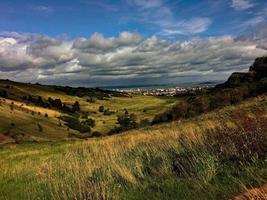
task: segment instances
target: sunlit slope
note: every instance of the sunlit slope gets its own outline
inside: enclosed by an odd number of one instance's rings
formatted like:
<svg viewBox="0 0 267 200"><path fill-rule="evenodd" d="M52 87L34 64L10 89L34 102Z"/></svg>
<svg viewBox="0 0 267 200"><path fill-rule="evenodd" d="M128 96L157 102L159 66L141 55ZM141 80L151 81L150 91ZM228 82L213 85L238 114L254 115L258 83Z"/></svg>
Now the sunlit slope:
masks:
<svg viewBox="0 0 267 200"><path fill-rule="evenodd" d="M60 115L60 113L54 110L39 107L30 105L26 105L20 102L2 99L0 107L0 135L5 135L6 137L10 137L14 139L14 142L33 141L48 141L61 140L68 139L70 134L76 132L68 129L58 118ZM0 143L5 143L5 139L4 141L0 141Z"/></svg>
<svg viewBox="0 0 267 200"><path fill-rule="evenodd" d="M230 106L190 119L161 125L145 129L136 130L113 136L83 141L58 143L28 144L4 146L0 150L0 196L5 199L141 199L230 199L240 193L245 192L246 188L259 187L267 182L267 162L257 157L245 162L232 160L222 160L208 149L199 147L206 147L204 138L207 133L216 134L219 130L225 131L238 129L236 133L245 134L247 129L258 134L262 130L260 126L254 127L254 122L260 119L266 122L267 112L267 96L262 96L246 101L239 105ZM244 142L250 135L238 135L229 136L223 145L227 145L227 150L234 150L232 139L237 136L237 144ZM249 118L252 123L244 124ZM264 136L258 142L267 140ZM209 148L213 148L217 146L212 144ZM179 172L178 166L182 167Z"/></svg>
<svg viewBox="0 0 267 200"><path fill-rule="evenodd" d="M37 137L40 139L60 139L65 138L69 134L64 125L64 121L60 123L58 117L67 114L53 108L49 109L42 108L37 106L32 103L28 103L25 97L31 96L35 98L41 96L44 101L47 101L49 97L53 99L61 99L62 102L70 107L77 101L79 102L81 108L81 112L86 112L90 118L94 119L96 124L92 131L97 131L104 135L117 125L117 116L125 113L125 109L130 113L134 113L137 117L137 121L139 122L144 119L152 120L155 115L160 113L175 104L179 100L175 98L142 96L122 96L118 97L112 95L108 98L102 99L97 99L92 102L87 100L95 96L86 95L81 97L73 95L69 95L50 86L46 86L35 84L20 83L4 80L0 80L0 89L8 92L8 99L1 109L0 117L4 117L0 125L0 134L5 134L10 128L15 133ZM97 110L101 106L103 106L114 113L110 115L105 115ZM43 134L36 133L37 125L38 122L44 127ZM17 105L11 113L10 107L12 101ZM12 123L16 124L15 128L9 127ZM44 118L45 113L48 113L48 118ZM47 122L54 122L48 126ZM35 113L35 115L31 113L32 109ZM37 115L40 109L41 115ZM20 107L23 103L23 107L21 110ZM61 133L56 134L60 129ZM101 91L97 91L98 94L102 92ZM59 126L61 123L62 127Z"/></svg>

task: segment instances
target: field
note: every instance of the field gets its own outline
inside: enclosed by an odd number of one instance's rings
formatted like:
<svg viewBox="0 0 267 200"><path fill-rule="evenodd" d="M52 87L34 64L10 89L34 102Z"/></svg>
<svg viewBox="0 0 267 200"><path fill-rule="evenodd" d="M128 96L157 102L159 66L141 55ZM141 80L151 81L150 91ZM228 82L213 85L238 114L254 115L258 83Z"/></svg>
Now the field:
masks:
<svg viewBox="0 0 267 200"><path fill-rule="evenodd" d="M156 126L148 129L140 129L109 137L90 139L86 141L66 142L26 143L19 145L9 145L1 146L0 153L0 199L120 199L230 199L250 188L259 187L267 182L266 136L267 132L266 122L267 112L267 96L261 96L249 100L239 105L230 106L193 118ZM152 100L148 100L147 105L132 104L127 109L141 113L144 108L148 109L158 105ZM115 104L127 106L127 101L123 99L112 99L112 109L117 110ZM258 191L258 198L264 199L267 195ZM159 105L166 106L162 99L156 101ZM104 106L110 106L108 100ZM149 111L146 117L150 117Z"/></svg>
<svg viewBox="0 0 267 200"><path fill-rule="evenodd" d="M8 91L13 96L13 100L4 99L0 99L1 103L0 108L0 116L2 120L0 122L0 135L7 134L16 135L19 139L19 141L53 141L73 139L73 135L80 134L77 131L70 129L64 125L65 123L58 118L67 114L55 109L47 109L35 105L22 102L23 97L28 96L38 97L41 96L45 101L50 97L54 99L59 99L67 105L72 106L76 100L80 103L81 112L88 113L88 117L94 119L96 124L92 129L92 132L97 131L104 135L105 135L113 128L117 126L117 116L125 113L125 108L131 114L135 114L138 122L144 119L151 121L155 115L160 113L175 104L179 99L175 98L144 96L138 96L112 97L104 99L97 99L92 102L88 101L89 96L81 97L69 95L65 93L46 86L20 83L5 81L0 81L0 89L2 88ZM113 112L111 115L105 115L97 110L103 105L105 109ZM43 128L40 132L39 124ZM48 117L44 117L47 113Z"/></svg>

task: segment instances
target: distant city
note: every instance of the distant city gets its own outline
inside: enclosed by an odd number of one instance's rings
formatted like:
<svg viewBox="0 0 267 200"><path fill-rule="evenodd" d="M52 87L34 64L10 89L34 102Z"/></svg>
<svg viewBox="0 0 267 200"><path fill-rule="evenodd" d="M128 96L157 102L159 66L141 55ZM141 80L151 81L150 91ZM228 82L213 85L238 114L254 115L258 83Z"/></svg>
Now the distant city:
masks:
<svg viewBox="0 0 267 200"><path fill-rule="evenodd" d="M124 87L112 88L104 88L106 89L114 91L122 92L134 95L154 96L166 96L170 97L179 96L186 96L204 90L214 87L215 85L219 83L220 82L204 82L202 83L197 84L190 86L182 86L184 87L178 86L159 85L139 86Z"/></svg>

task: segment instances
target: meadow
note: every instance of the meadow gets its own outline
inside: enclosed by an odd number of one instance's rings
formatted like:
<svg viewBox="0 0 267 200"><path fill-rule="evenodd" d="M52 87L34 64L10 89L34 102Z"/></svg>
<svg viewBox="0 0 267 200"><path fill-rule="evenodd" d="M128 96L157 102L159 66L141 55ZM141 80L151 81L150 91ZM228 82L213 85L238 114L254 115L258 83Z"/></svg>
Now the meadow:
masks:
<svg viewBox="0 0 267 200"><path fill-rule="evenodd" d="M246 101L239 105L231 106L192 118L123 133L123 134L100 138L92 138L85 141L60 142L26 143L18 145L4 145L0 147L0 199L99 199L231 199L250 188L262 186L267 180L267 129L266 125L267 117L267 96L263 95ZM266 193L257 192L257 198L262 199L266 198ZM144 108L140 107L140 112Z"/></svg>
<svg viewBox="0 0 267 200"><path fill-rule="evenodd" d="M59 118L68 114L54 108L44 108L27 102L24 98L30 96L36 98L40 96L45 101L50 98L55 99L59 99L65 104L70 107L77 101L80 105L81 113L87 113L87 117L95 120L95 126L93 127L91 132L96 131L105 136L109 131L117 126L117 116L125 113L125 109L130 114L135 114L138 123L145 119L151 122L154 116L173 106L177 102L181 100L179 98L169 97L137 96L139 95L129 96L111 96L108 98L100 99L94 98L94 101L89 101L89 95L79 97L75 95L69 95L52 87L35 84L29 84L6 81L0 81L0 89L8 91L10 95L11 99L0 99L0 116L2 120L0 122L0 135L8 133L20 137L18 141L54 141L74 139L75 135L79 135L79 132L68 128L63 121ZM104 106L104 110L108 110L113 113L106 115L98 110L100 106ZM38 124L42 127L41 133L40 133ZM82 137L86 137L86 133L80 136Z"/></svg>

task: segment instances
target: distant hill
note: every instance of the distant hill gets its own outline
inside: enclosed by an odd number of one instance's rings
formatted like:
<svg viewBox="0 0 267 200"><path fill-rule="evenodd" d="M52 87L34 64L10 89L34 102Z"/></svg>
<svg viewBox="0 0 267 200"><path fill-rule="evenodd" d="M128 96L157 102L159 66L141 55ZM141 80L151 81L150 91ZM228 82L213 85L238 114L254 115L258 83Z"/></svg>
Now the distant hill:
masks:
<svg viewBox="0 0 267 200"><path fill-rule="evenodd" d="M129 96L125 93L105 90L97 88L92 88L60 86L23 83L7 80L0 80L0 143L19 143L27 141L36 141L34 142L82 139L93 137L105 136L113 129L119 126L117 119L119 115L123 115L127 112L130 117L131 114L135 121L135 128L139 124L143 126L149 125L155 115L158 114L170 106L174 105L175 99L139 96ZM101 111L98 110L101 106Z"/></svg>
<svg viewBox="0 0 267 200"><path fill-rule="evenodd" d="M156 116L155 117L152 122L154 124L173 121L178 120L182 118L188 118L226 106L236 104L248 98L254 97L262 94L267 92L267 57L261 57L256 59L253 65L249 69L248 73L243 73L237 72L233 73L225 83L216 85L214 88L196 94L190 95L181 102L180 102L170 109Z"/></svg>
<svg viewBox="0 0 267 200"><path fill-rule="evenodd" d="M267 57L259 57L261 58L256 58L253 65L250 67L248 72L244 72L244 73L237 72L233 73L225 83L218 85L217 85L215 89L231 88L240 86L244 84L256 84L259 86L267 81ZM265 87L265 85L262 85L262 87Z"/></svg>

